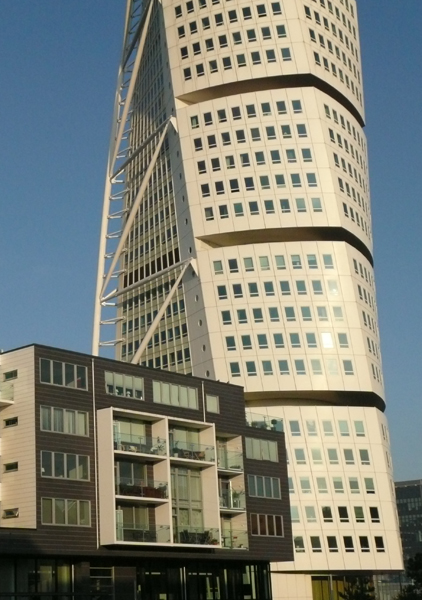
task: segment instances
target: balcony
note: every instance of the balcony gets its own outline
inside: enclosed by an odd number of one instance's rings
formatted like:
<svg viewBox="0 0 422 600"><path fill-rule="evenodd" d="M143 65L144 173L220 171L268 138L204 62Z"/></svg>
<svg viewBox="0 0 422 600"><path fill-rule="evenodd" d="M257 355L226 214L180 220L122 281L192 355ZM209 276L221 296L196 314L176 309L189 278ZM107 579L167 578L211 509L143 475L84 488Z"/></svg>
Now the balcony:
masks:
<svg viewBox="0 0 422 600"><path fill-rule="evenodd" d="M174 531L174 543L184 544L207 545L211 545L215 546L220 545L219 538L220 540L220 534L218 529L208 529L185 526L176 527Z"/></svg>
<svg viewBox="0 0 422 600"><path fill-rule="evenodd" d="M165 544L170 543L170 526L150 526L150 527L139 525L132 523L118 523L116 529L116 537L117 541L143 543L148 543Z"/></svg>
<svg viewBox="0 0 422 600"><path fill-rule="evenodd" d="M158 456L167 456L166 441L158 436L157 438L142 436L138 436L127 434L124 435L114 434L114 449L118 451L131 452L138 454L144 454Z"/></svg>
<svg viewBox="0 0 422 600"><path fill-rule="evenodd" d="M168 486L167 482L151 481L146 481L137 479L131 480L123 478L116 482L115 491L116 495L137 497L151 499L168 499Z"/></svg>
<svg viewBox="0 0 422 600"><path fill-rule="evenodd" d="M229 451L223 450L224 451L218 450L218 468L223 470L236 471L243 471L243 457L242 453L238 452Z"/></svg>
<svg viewBox="0 0 422 600"><path fill-rule="evenodd" d="M220 497L220 509L234 510L239 511L246 511L245 492L243 489L237 489L235 490L222 490Z"/></svg>
<svg viewBox="0 0 422 600"><path fill-rule="evenodd" d="M14 399L14 385L11 383L3 383L1 384L0 385L0 406L3 405L9 405L13 403Z"/></svg>
<svg viewBox="0 0 422 600"><path fill-rule="evenodd" d="M222 533L222 547L230 549L249 549L248 534L246 530L233 530L231 531Z"/></svg>
<svg viewBox="0 0 422 600"><path fill-rule="evenodd" d="M179 442L175 442L170 452L170 456L173 458L179 458L192 461L215 462L215 449L213 446L209 446L198 444L194 444Z"/></svg>
<svg viewBox="0 0 422 600"><path fill-rule="evenodd" d="M246 422L248 426L260 429L282 432L284 431L283 420L279 418L259 414L246 411Z"/></svg>

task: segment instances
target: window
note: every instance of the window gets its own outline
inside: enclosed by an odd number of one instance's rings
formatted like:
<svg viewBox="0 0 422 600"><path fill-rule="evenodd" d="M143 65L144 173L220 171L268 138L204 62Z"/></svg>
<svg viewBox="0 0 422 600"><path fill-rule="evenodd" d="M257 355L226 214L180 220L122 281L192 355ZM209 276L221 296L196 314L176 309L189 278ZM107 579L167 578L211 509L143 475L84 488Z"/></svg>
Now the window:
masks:
<svg viewBox="0 0 422 600"><path fill-rule="evenodd" d="M312 321L312 318L311 311L310 307L301 307L301 313L303 321Z"/></svg>
<svg viewBox="0 0 422 600"><path fill-rule="evenodd" d="M322 454L320 449L318 448L312 448L311 451L312 458L313 464L322 464Z"/></svg>
<svg viewBox="0 0 422 600"><path fill-rule="evenodd" d="M290 125L282 125L281 128L282 136L284 139L288 139L292 137Z"/></svg>
<svg viewBox="0 0 422 600"><path fill-rule="evenodd" d="M283 255L276 255L275 258L276 266L277 270L284 270L286 267L285 263L285 259Z"/></svg>
<svg viewBox="0 0 422 600"><path fill-rule="evenodd" d="M375 494L375 490L374 481L372 478L364 478L365 487L367 495L368 494Z"/></svg>
<svg viewBox="0 0 422 600"><path fill-rule="evenodd" d="M321 541L319 536L310 536L311 546L313 552L322 552Z"/></svg>
<svg viewBox="0 0 422 600"><path fill-rule="evenodd" d="M263 317L263 313L261 308L253 308L252 311L255 324L256 323L261 323L264 321Z"/></svg>
<svg viewBox="0 0 422 600"><path fill-rule="evenodd" d="M291 52L290 48L281 48L281 56L283 61L291 61L292 59Z"/></svg>
<svg viewBox="0 0 422 600"><path fill-rule="evenodd" d="M350 491L353 495L353 493L358 493L360 492L359 488L359 484L358 479L354 477L350 477L349 480L349 485Z"/></svg>
<svg viewBox="0 0 422 600"><path fill-rule="evenodd" d="M336 536L327 536L327 543L329 551L330 552L338 552L338 547L337 540Z"/></svg>
<svg viewBox="0 0 422 600"><path fill-rule="evenodd" d="M344 420L339 420L338 423L339 428L340 436L344 437L348 437L350 435L349 432L349 428L348 421Z"/></svg>
<svg viewBox="0 0 422 600"><path fill-rule="evenodd" d="M214 272L216 274L222 274L223 272L223 270L222 261L215 261L213 262Z"/></svg>
<svg viewBox="0 0 422 600"><path fill-rule="evenodd" d="M302 493L307 494L307 493L311 493L311 488L310 479L307 477L300 477L299 480Z"/></svg>
<svg viewBox="0 0 422 600"><path fill-rule="evenodd" d="M365 433L363 421L354 421L354 424L356 436L361 437L365 437Z"/></svg>
<svg viewBox="0 0 422 600"><path fill-rule="evenodd" d="M284 348L284 342L283 335L280 333L275 333L273 334L274 344L276 348Z"/></svg>
<svg viewBox="0 0 422 600"><path fill-rule="evenodd" d="M354 552L354 547L353 540L352 536L343 536L343 540L345 551L346 552Z"/></svg>
<svg viewBox="0 0 422 600"><path fill-rule="evenodd" d="M143 380L142 378L125 375L118 373L109 372L105 371L105 386L107 394L134 398L142 400L143 398Z"/></svg>
<svg viewBox="0 0 422 600"><path fill-rule="evenodd" d="M219 397L215 395L206 394L206 408L207 412L215 413L219 413L220 412L219 407Z"/></svg>
<svg viewBox="0 0 422 600"><path fill-rule="evenodd" d="M267 349L268 347L268 343L266 334L257 334L258 345L260 349Z"/></svg>
<svg viewBox="0 0 422 600"><path fill-rule="evenodd" d="M331 255L327 254L323 254L323 259L324 267L327 269L332 269L334 268L333 259Z"/></svg>
<svg viewBox="0 0 422 600"><path fill-rule="evenodd" d="M343 482L341 477L333 477L333 485L335 493L344 493L344 491Z"/></svg>
<svg viewBox="0 0 422 600"><path fill-rule="evenodd" d="M368 537L366 536L359 536L360 547L362 552L369 552L370 550Z"/></svg>
<svg viewBox="0 0 422 600"><path fill-rule="evenodd" d="M299 421L295 420L291 420L293 421L289 421L290 432L292 436L301 436L300 426Z"/></svg>
<svg viewBox="0 0 422 600"><path fill-rule="evenodd" d="M41 498L41 522L45 525L59 525L90 526L90 515L91 509L90 502L86 500L77 500L50 498Z"/></svg>
<svg viewBox="0 0 422 600"><path fill-rule="evenodd" d="M5 519L14 518L18 518L19 516L19 508L13 508L11 509L4 509L2 512L2 518Z"/></svg>
<svg viewBox="0 0 422 600"><path fill-rule="evenodd" d="M347 507L343 506L339 506L338 509L339 516L340 522L349 522L348 510Z"/></svg>
<svg viewBox="0 0 422 600"><path fill-rule="evenodd" d="M370 507L369 509L370 513L371 521L375 523L379 523L380 522L380 518L378 508L376 507Z"/></svg>
<svg viewBox="0 0 422 600"><path fill-rule="evenodd" d="M294 544L294 548L297 553L305 552L305 550L303 538L302 536L296 536L293 538Z"/></svg>
<svg viewBox="0 0 422 600"><path fill-rule="evenodd" d="M307 345L309 348L316 348L317 346L316 337L314 333L306 333L306 337Z"/></svg>
<svg viewBox="0 0 422 600"><path fill-rule="evenodd" d="M302 213L307 212L305 200L304 198L296 198L295 200L297 212L300 213Z"/></svg>
<svg viewBox="0 0 422 600"><path fill-rule="evenodd" d="M198 410L198 392L197 388L165 383L157 381L153 381L153 403L169 404L176 406Z"/></svg>
<svg viewBox="0 0 422 600"><path fill-rule="evenodd" d="M262 360L262 365L264 376L269 375L273 375L273 373L272 362L268 360L264 360L263 362Z"/></svg>
<svg viewBox="0 0 422 600"><path fill-rule="evenodd" d="M351 465L355 464L354 458L353 451L352 449L343 449L344 456L345 462L346 464Z"/></svg>
<svg viewBox="0 0 422 600"><path fill-rule="evenodd" d="M265 210L266 214L273 214L275 213L274 202L271 200L265 200L264 203Z"/></svg>
<svg viewBox="0 0 422 600"><path fill-rule="evenodd" d="M325 477L318 477L316 478L318 491L320 493L328 493L328 489L326 479Z"/></svg>
<svg viewBox="0 0 422 600"><path fill-rule="evenodd" d="M280 376L281 375L289 375L290 372L289 371L288 361L286 360L278 360Z"/></svg>
<svg viewBox="0 0 422 600"><path fill-rule="evenodd" d="M3 466L3 472L6 473L17 471L18 471L18 462L13 462L9 463L4 463Z"/></svg>
<svg viewBox="0 0 422 600"><path fill-rule="evenodd" d="M229 259L228 261L229 271L232 273L238 273L239 271L237 259Z"/></svg>
<svg viewBox="0 0 422 600"><path fill-rule="evenodd" d="M333 519L331 507L327 506L322 506L322 511L323 521L326 522L333 522Z"/></svg>
<svg viewBox="0 0 422 600"><path fill-rule="evenodd" d="M236 350L236 345L235 338L232 336L227 336L226 339L226 346L228 351L232 351Z"/></svg>
<svg viewBox="0 0 422 600"><path fill-rule="evenodd" d="M238 362L234 362L230 363L230 368L231 376L234 377L240 377L240 367Z"/></svg>
<svg viewBox="0 0 422 600"><path fill-rule="evenodd" d="M9 381L17 378L18 376L18 370L16 369L14 370L13 370L6 372L3 373L3 381Z"/></svg>
<svg viewBox="0 0 422 600"><path fill-rule="evenodd" d="M377 553L378 552L385 552L385 548L383 538L382 536L374 536L375 545Z"/></svg>
<svg viewBox="0 0 422 600"><path fill-rule="evenodd" d="M288 199L280 199L280 205L282 214L283 213L290 213L291 211L290 207L290 203Z"/></svg>
<svg viewBox="0 0 422 600"><path fill-rule="evenodd" d="M87 378L87 367L41 358L40 361L40 379L41 383L45 383L79 389L86 390L88 389Z"/></svg>
<svg viewBox="0 0 422 600"><path fill-rule="evenodd" d="M359 453L360 459L362 465L370 465L370 462L369 453L367 449L359 449Z"/></svg>
<svg viewBox="0 0 422 600"><path fill-rule="evenodd" d="M316 515L315 508L312 506L305 506L305 513L307 521L307 522L311 523L316 522Z"/></svg>
<svg viewBox="0 0 422 600"><path fill-rule="evenodd" d="M41 476L46 477L86 481L90 480L89 471L89 456L74 454L69 454L60 452L42 451L41 454Z"/></svg>
<svg viewBox="0 0 422 600"><path fill-rule="evenodd" d="M290 333L289 335L292 348L301 348L300 337L298 333Z"/></svg>
<svg viewBox="0 0 422 600"><path fill-rule="evenodd" d="M57 408L49 406L40 406L40 419L41 430L75 435L88 436L88 413L86 412L67 409Z"/></svg>
<svg viewBox="0 0 422 600"><path fill-rule="evenodd" d="M4 428L15 426L19 425L18 424L18 417L12 417L7 419L3 420Z"/></svg>
<svg viewBox="0 0 422 600"><path fill-rule="evenodd" d="M214 220L214 216L213 209L212 207L207 207L205 208L204 209L205 217L206 221L209 221Z"/></svg>
<svg viewBox="0 0 422 600"><path fill-rule="evenodd" d="M338 333L338 337L339 347L342 348L347 348L349 347L348 338L346 333Z"/></svg>
<svg viewBox="0 0 422 600"><path fill-rule="evenodd" d="M273 462L278 462L278 449L277 442L260 439L246 437L245 439L246 457L250 459L259 460L267 460Z"/></svg>
<svg viewBox="0 0 422 600"><path fill-rule="evenodd" d="M277 499L281 499L280 483L280 479L278 478L264 476L252 475L248 475L248 480L249 496L254 497Z"/></svg>
<svg viewBox="0 0 422 600"><path fill-rule="evenodd" d="M333 448L328 448L327 451L329 462L331 464L339 464L338 455L337 450Z"/></svg>
<svg viewBox="0 0 422 600"><path fill-rule="evenodd" d="M295 459L297 464L300 465L306 464L306 460L305 453L304 449L300 448L296 448L295 450L294 448Z"/></svg>
<svg viewBox="0 0 422 600"><path fill-rule="evenodd" d="M354 375L353 364L351 360L343 360L343 367L345 375Z"/></svg>
<svg viewBox="0 0 422 600"><path fill-rule="evenodd" d="M334 435L333 426L332 422L327 420L323 420L322 422L324 434L326 436L332 436Z"/></svg>
<svg viewBox="0 0 422 600"><path fill-rule="evenodd" d="M311 269L317 269L318 267L316 255L312 254L308 254L307 257L308 268Z"/></svg>

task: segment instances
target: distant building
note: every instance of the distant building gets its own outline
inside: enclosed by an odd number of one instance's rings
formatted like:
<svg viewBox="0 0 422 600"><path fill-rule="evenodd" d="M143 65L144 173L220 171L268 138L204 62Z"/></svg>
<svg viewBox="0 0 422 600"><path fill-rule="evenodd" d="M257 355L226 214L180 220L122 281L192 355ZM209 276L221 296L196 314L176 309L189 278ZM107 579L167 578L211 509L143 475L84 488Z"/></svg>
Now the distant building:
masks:
<svg viewBox="0 0 422 600"><path fill-rule="evenodd" d="M419 480L413 480L398 482L395 483L397 505L401 538L403 550L404 561L418 553L422 553L422 479Z"/></svg>
<svg viewBox="0 0 422 600"><path fill-rule="evenodd" d="M285 561L293 558L284 434L279 420L245 419L243 391L240 387L38 345L33 345L0 354L0 429L1 441L0 598L26 598L118 600L170 600L241 599L272 600L269 560Z"/></svg>

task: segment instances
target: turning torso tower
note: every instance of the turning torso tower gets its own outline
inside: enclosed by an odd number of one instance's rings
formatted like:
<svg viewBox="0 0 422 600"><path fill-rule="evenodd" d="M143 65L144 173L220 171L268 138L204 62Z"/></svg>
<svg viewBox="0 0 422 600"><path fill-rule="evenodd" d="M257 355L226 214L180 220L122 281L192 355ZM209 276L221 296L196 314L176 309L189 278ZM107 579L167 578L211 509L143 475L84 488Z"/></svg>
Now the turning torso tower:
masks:
<svg viewBox="0 0 422 600"><path fill-rule="evenodd" d="M341 585L342 576L358 572L385 572L402 568L384 397L373 265L372 232L356 0L172 0L128 1L104 204L93 343L94 355L104 346L114 346L117 359L243 385L247 405L254 413L283 418L288 449L295 561L273 565L273 597L312 598Z"/></svg>

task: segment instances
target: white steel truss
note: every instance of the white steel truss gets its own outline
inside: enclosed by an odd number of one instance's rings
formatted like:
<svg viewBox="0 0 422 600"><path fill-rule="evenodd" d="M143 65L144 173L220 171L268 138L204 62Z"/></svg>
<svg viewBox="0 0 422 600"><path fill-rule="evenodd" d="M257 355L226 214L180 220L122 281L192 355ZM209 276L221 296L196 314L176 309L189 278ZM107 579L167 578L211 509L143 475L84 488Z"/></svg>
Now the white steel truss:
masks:
<svg viewBox="0 0 422 600"><path fill-rule="evenodd" d="M99 355L101 348L115 346L121 339L108 339L106 326L111 325L115 328L117 322L121 320L117 315L117 298L120 294L115 282L123 272L120 259L125 249L129 233L146 190L170 124L176 129L175 118L171 117L162 123L144 142L139 148L132 149L130 145L131 121L131 105L143 54L154 1L130 0L127 7L123 49L114 108L113 123L104 195L94 313L92 354ZM135 198L128 208L125 201L128 190L125 179L125 169L146 146L150 146L153 151L152 157ZM183 274L188 265L182 265ZM173 296L174 290L168 295Z"/></svg>

